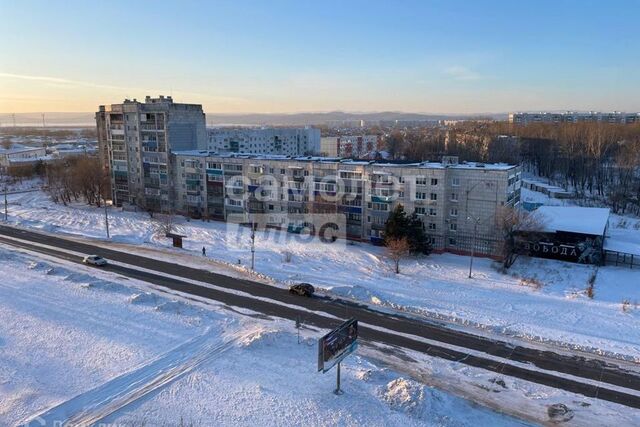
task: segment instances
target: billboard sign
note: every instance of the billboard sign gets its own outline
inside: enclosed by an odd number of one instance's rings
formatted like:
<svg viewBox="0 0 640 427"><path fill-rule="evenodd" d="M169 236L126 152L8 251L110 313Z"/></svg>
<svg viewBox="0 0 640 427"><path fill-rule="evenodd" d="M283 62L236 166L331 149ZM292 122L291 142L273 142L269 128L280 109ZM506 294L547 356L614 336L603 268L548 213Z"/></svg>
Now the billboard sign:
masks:
<svg viewBox="0 0 640 427"><path fill-rule="evenodd" d="M355 351L357 347L358 329L358 323L356 319L350 319L318 340L318 371L326 372L341 361L347 356Z"/></svg>

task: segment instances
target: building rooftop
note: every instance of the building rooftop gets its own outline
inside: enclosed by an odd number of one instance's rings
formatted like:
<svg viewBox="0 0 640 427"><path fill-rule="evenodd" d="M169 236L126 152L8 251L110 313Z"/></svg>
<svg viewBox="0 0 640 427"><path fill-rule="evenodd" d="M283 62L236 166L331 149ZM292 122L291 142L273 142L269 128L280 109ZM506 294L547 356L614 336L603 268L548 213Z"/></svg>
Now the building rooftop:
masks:
<svg viewBox="0 0 640 427"><path fill-rule="evenodd" d="M37 151L42 150L45 148L43 147L29 147L22 146L18 147L14 147L9 149L0 148L0 154L14 154L24 152Z"/></svg>
<svg viewBox="0 0 640 427"><path fill-rule="evenodd" d="M610 212L609 208L599 208L568 206L541 206L535 211L543 226L543 231L550 232L558 232L556 231L603 236L607 225Z"/></svg>
<svg viewBox="0 0 640 427"><path fill-rule="evenodd" d="M455 164L438 162L396 163L392 163L383 161L379 162L371 160L356 160L337 157L307 156L292 156L246 153L221 153L205 150L187 150L185 151L175 151L172 153L178 156L197 157L237 158L244 159L271 160L281 160L300 161L329 163L329 162L354 165L374 165L380 167L407 167L431 169L438 168L466 169L481 170L509 170L517 166L504 163L490 163L464 162Z"/></svg>

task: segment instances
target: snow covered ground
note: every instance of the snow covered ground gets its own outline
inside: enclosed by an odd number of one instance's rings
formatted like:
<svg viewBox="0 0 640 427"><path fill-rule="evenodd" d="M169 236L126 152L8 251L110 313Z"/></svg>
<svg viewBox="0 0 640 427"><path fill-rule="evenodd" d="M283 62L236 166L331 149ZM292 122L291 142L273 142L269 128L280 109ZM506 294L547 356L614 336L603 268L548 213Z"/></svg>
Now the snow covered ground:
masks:
<svg viewBox="0 0 640 427"><path fill-rule="evenodd" d="M490 425L505 426L526 424L515 419L489 410L414 380L360 355L351 356L343 364L343 396L333 395L335 372L324 375L316 372L316 340L323 332L305 328L299 345L292 322L232 314L213 304L199 306L147 290L144 283L119 277L87 267L54 262L0 245L0 341L0 425L14 425L29 421L67 420L80 425L98 421L120 425L240 425L356 425L389 426L431 425L454 426ZM544 407L538 416L545 417Z"/></svg>
<svg viewBox="0 0 640 427"><path fill-rule="evenodd" d="M14 425L32 420L34 425L59 419L80 423L100 422L126 426L157 425L207 426L212 425L262 425L473 426L477 425L512 426L534 423L550 423L548 405L563 404L569 408L566 425L606 425L631 426L640 423L640 413L629 408L557 390L451 362L399 349L361 345L356 354L343 361L342 396L334 396L335 373L316 373L316 339L325 332L304 326L299 344L293 322L229 310L212 302L187 301L155 290L151 285L95 269L59 261L0 245L0 327L0 425ZM464 396L489 407L517 415L518 419L496 412L457 396Z"/></svg>
<svg viewBox="0 0 640 427"><path fill-rule="evenodd" d="M490 333L496 333L543 342L551 342L640 362L640 270L606 266L596 271L595 267L540 259L520 258L507 274L500 273L490 260L475 259L473 279L467 279L469 257L445 254L407 260L403 262L400 276L393 273L382 249L367 244L325 245L295 241L282 244L282 236L271 231L268 235L258 231L256 239L256 270L270 278L269 283L309 282L322 288L328 293L482 329ZM185 251L170 249L170 241L156 232L157 228L146 213L123 212L113 209L110 214L110 228L113 242L141 245L147 249L162 248L167 258L189 253L197 256L180 258L192 265L203 265L200 250L205 245L208 258L223 261L222 268L240 263L245 270L250 261L250 243L247 233L239 242L236 235L230 232L235 226L217 222L177 220L176 231L185 235ZM104 238L104 211L86 206L65 207L51 203L41 192L10 196L9 218L14 223L47 231L99 238ZM592 299L588 295L589 278L596 273ZM640 233L632 227L625 233Z"/></svg>

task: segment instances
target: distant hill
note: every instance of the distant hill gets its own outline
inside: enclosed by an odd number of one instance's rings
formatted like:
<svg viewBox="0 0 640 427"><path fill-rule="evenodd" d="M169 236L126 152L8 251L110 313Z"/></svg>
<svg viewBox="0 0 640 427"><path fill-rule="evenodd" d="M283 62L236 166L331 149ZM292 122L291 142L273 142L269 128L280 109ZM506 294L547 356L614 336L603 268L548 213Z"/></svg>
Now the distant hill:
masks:
<svg viewBox="0 0 640 427"><path fill-rule="evenodd" d="M495 113L467 115L429 114L394 112L375 112L363 113L334 111L336 112L320 112L277 114L254 113L236 114L222 114L210 113L206 115L207 125L318 125L334 121L346 121L361 120L368 121L393 120L450 120L476 118L492 118L498 120L506 120L507 113ZM45 126L95 126L94 113L86 112L45 112ZM17 126L42 126L42 113L15 113L15 122ZM0 126L5 127L13 125L13 118L11 113L0 113Z"/></svg>
<svg viewBox="0 0 640 427"><path fill-rule="evenodd" d="M47 127L52 126L95 126L94 113L82 112L45 112L45 123ZM42 113L15 113L15 122L16 126L42 126L43 122ZM13 116L9 113L0 113L0 126L5 127L13 125Z"/></svg>

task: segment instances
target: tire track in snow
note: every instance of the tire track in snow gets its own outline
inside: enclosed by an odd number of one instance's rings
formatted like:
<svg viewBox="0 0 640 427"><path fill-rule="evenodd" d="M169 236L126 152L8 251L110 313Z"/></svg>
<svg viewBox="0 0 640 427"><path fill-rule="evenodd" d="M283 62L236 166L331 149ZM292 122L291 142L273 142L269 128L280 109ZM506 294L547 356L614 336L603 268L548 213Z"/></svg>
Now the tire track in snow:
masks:
<svg viewBox="0 0 640 427"><path fill-rule="evenodd" d="M91 426L128 405L137 401L152 392L160 389L194 370L206 362L218 357L241 341L259 334L261 329L257 328L246 332L238 334L226 339L219 336L219 331L208 330L203 334L193 338L164 354L147 364L113 379L97 387L34 416L22 425L31 427L42 426Z"/></svg>

